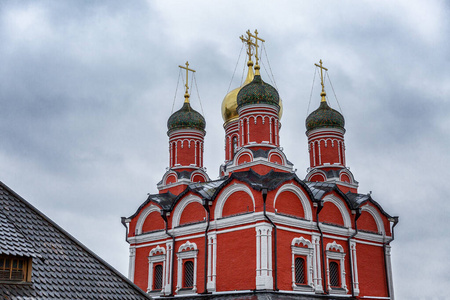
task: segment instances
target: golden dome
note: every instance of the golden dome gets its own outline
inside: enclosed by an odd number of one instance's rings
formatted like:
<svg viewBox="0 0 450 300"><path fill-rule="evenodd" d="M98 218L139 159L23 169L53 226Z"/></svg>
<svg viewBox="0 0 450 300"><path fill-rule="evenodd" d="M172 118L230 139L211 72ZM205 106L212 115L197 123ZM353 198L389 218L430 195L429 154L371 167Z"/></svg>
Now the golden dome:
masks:
<svg viewBox="0 0 450 300"><path fill-rule="evenodd" d="M248 73L246 79L242 85L228 93L223 100L221 109L222 111L222 116L225 123L234 120L238 118L237 105L237 95L241 88L252 81L254 77L253 67L253 63L250 59L247 64L248 68Z"/></svg>
<svg viewBox="0 0 450 300"><path fill-rule="evenodd" d="M247 64L248 68L248 73L246 79L243 84L239 87L231 91L224 97L221 108L222 114L223 119L225 124L238 118L237 105L237 96L240 90L254 79L253 63L250 59ZM280 99L279 106L280 104L279 116L280 120L282 115L283 109L282 100Z"/></svg>

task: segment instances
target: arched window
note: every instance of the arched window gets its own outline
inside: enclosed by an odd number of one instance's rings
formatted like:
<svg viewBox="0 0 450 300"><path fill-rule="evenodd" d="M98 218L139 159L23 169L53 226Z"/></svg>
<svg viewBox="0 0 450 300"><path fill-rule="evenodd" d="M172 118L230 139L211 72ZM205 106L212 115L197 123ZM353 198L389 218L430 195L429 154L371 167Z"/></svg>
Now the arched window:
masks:
<svg viewBox="0 0 450 300"><path fill-rule="evenodd" d="M305 264L305 259L301 257L297 257L295 260L295 280L297 285L302 285L306 284Z"/></svg>
<svg viewBox="0 0 450 300"><path fill-rule="evenodd" d="M237 138L235 135L232 139L232 157L230 158L233 158L236 153L238 145L237 144Z"/></svg>
<svg viewBox="0 0 450 300"><path fill-rule="evenodd" d="M163 268L162 264L159 264L154 267L154 279L153 290L160 290L162 289L163 277Z"/></svg>
<svg viewBox="0 0 450 300"><path fill-rule="evenodd" d="M340 287L339 276L340 278L339 265L337 262L333 261L331 261L329 265L329 272L330 286L333 287Z"/></svg>
<svg viewBox="0 0 450 300"><path fill-rule="evenodd" d="M194 276L194 263L191 261L186 261L184 264L184 273L183 275L184 279L183 284L183 288L193 288Z"/></svg>

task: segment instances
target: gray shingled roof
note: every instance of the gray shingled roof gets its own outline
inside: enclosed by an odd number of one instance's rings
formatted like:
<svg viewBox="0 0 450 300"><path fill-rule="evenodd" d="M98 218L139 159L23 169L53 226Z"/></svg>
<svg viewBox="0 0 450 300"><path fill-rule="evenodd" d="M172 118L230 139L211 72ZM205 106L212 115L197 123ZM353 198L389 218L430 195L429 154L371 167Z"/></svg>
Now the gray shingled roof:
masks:
<svg viewBox="0 0 450 300"><path fill-rule="evenodd" d="M32 278L31 283L13 284L0 284L0 294L6 299L150 299L150 297L113 268L39 211L1 182L0 183L0 241L2 254L32 257ZM5 241L8 246L2 246Z"/></svg>

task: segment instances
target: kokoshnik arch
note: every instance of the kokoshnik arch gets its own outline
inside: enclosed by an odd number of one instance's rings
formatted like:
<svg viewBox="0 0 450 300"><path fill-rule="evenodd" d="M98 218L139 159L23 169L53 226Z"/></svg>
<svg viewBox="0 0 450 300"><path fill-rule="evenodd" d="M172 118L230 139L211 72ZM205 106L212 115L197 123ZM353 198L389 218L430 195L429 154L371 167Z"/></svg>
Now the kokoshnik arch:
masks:
<svg viewBox="0 0 450 300"><path fill-rule="evenodd" d="M246 44L248 57L248 73L243 85L228 93L222 102L225 136L225 163L220 165L219 180L211 180L203 166L205 129L206 125L204 117L191 107L188 85L189 64L180 67L186 70L185 100L182 108L171 115L168 121L169 153L169 167L157 185L159 193L150 195L131 217L121 219L127 230L127 241L130 245L129 277L134 283L154 297L188 297L197 296L239 298L246 294L265 293L270 299L280 296L300 298L315 297L330 299L346 298L363 299L394 299L390 252L390 243L394 238L393 229L399 218L391 216L368 194L358 194L358 183L346 165L344 135L345 120L341 113L331 108L327 102L323 74L327 69L320 63L315 65L320 69L322 88L319 107L306 118L306 127L310 164L305 180L300 179L280 146L282 103L277 90L262 79L260 72L258 44L264 42L257 33L248 32L240 39Z"/></svg>

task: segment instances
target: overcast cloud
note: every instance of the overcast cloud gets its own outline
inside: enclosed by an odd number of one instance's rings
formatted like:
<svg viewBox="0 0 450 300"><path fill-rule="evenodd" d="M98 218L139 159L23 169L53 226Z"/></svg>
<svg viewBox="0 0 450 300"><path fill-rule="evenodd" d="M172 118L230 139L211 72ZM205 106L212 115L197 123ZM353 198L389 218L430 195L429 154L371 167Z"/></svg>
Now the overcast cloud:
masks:
<svg viewBox="0 0 450 300"><path fill-rule="evenodd" d="M392 247L395 290L398 299L442 299L450 280L449 238L450 190L448 186L450 139L450 6L446 1L312 1L306 4L293 1L262 2L255 1L1 1L0 6L0 179L125 275L128 267L128 246L120 217L132 215L149 193L157 192L156 186L168 164L168 143L166 122L171 113L179 73L178 66L187 60L196 71L198 90L192 89L192 106L200 111L200 98L207 124L205 163L211 178L217 178L219 165L223 162L223 133L220 105L227 92L242 46L238 37L248 29L257 29L266 41L265 49L284 107L281 143L290 161L294 162L299 177L304 178L309 164L304 126L315 71L314 64L323 59L346 121L347 163L360 184L359 192L371 194L389 214L401 216ZM309 113L318 106L320 85L316 75ZM244 64L243 52L231 88L239 86ZM175 110L182 106L183 94L180 82L175 100ZM327 90L332 108L340 108L328 83ZM263 67L262 77L270 83L269 76ZM269 71L269 65L263 57L264 67Z"/></svg>

